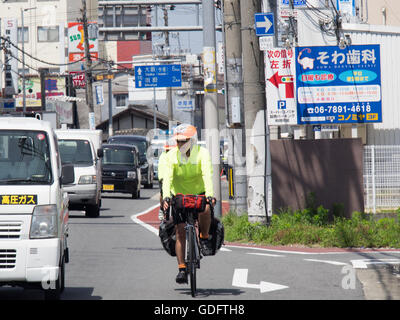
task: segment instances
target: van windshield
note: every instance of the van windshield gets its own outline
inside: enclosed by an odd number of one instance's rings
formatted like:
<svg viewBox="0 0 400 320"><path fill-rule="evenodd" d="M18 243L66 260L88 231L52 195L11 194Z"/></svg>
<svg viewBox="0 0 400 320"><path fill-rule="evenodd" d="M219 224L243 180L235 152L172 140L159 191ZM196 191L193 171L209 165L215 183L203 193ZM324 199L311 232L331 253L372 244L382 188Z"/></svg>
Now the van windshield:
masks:
<svg viewBox="0 0 400 320"><path fill-rule="evenodd" d="M53 180L52 177L48 135L42 131L14 130L0 130L0 185L37 184L51 184Z"/></svg>
<svg viewBox="0 0 400 320"><path fill-rule="evenodd" d="M147 146L146 141L129 139L120 138L122 139L114 138L110 138L109 142L110 144L115 143L127 144L136 146L138 149L140 155L146 155L147 150Z"/></svg>
<svg viewBox="0 0 400 320"><path fill-rule="evenodd" d="M80 164L93 165L93 157L91 148L90 144L88 140L74 140L58 139L59 148L62 164Z"/></svg>
<svg viewBox="0 0 400 320"><path fill-rule="evenodd" d="M135 158L134 151L132 150L126 149L108 148L104 148L103 162L103 165L117 164L122 165L134 165L135 163Z"/></svg>

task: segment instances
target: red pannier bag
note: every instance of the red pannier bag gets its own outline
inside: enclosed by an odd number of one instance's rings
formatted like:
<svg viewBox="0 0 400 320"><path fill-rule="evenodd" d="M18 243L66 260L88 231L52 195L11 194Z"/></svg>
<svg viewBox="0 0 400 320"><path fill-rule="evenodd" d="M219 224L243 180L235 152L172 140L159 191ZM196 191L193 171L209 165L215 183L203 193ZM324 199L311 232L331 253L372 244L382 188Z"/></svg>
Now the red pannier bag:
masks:
<svg viewBox="0 0 400 320"><path fill-rule="evenodd" d="M175 199L174 204L175 208L179 210L186 209L193 209L199 212L203 212L205 209L207 202L205 195L185 195L179 193L175 195Z"/></svg>

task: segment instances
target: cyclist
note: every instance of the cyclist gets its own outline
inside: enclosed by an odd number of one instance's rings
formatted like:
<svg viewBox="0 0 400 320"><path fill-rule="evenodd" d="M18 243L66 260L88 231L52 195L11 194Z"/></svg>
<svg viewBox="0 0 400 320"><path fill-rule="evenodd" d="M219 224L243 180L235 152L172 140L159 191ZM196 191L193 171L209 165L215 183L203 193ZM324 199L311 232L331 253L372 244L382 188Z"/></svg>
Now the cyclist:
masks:
<svg viewBox="0 0 400 320"><path fill-rule="evenodd" d="M197 195L204 194L208 199L212 199L211 205L215 206L215 198L213 198L212 167L210 154L207 149L197 145L197 131L194 126L186 124L180 124L174 131L174 137L177 143L177 148L172 149L167 156L168 166L163 177L163 186L164 200L163 204L164 210L168 210L169 204L168 199L170 195L179 193ZM176 247L175 247L179 271L175 281L178 283L187 283L187 277L185 261L185 241L186 236L184 227L186 220L180 213L173 210L172 214L176 230ZM207 204L204 212L199 212L198 217L200 232L200 245L203 256L210 255L212 251L208 233L211 221L211 215L210 204Z"/></svg>
<svg viewBox="0 0 400 320"><path fill-rule="evenodd" d="M164 150L160 156L159 158L158 165L158 177L160 189L160 205L159 216L159 220L163 220L164 218L164 212L162 206L163 196L162 185L164 173L166 169L167 163L167 154L172 148L176 147L176 143L175 139L169 139L165 145L164 146Z"/></svg>

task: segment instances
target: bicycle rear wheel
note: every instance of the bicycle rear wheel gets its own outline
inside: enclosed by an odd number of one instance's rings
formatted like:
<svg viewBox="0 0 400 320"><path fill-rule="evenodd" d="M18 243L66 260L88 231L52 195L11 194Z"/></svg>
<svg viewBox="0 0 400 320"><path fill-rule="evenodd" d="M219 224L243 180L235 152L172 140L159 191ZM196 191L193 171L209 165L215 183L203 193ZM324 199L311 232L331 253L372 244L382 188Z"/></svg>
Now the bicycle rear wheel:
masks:
<svg viewBox="0 0 400 320"><path fill-rule="evenodd" d="M195 248L195 238L194 228L193 228L189 231L188 244L188 256L189 262L188 260L190 281L191 293L192 297L196 297L196 270L197 266Z"/></svg>

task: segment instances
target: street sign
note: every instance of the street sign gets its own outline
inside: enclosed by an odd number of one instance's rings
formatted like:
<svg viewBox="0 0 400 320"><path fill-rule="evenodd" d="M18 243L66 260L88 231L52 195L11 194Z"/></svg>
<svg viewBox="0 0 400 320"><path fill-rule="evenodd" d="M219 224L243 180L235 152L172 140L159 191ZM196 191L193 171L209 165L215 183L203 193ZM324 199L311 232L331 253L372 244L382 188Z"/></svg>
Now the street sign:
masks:
<svg viewBox="0 0 400 320"><path fill-rule="evenodd" d="M293 6L296 7L302 7L307 5L306 2L308 1L304 0L293 0ZM281 4L287 6L291 6L290 0L281 0Z"/></svg>
<svg viewBox="0 0 400 320"><path fill-rule="evenodd" d="M270 36L274 35L274 17L273 13L256 13L254 17L255 17L255 25L256 35L259 36Z"/></svg>
<svg viewBox="0 0 400 320"><path fill-rule="evenodd" d="M7 99L1 99L0 102L0 111L7 112L11 112L16 111L16 106L15 99L11 98Z"/></svg>
<svg viewBox="0 0 400 320"><path fill-rule="evenodd" d="M334 124L357 123L369 123L382 122L382 103L380 57L380 45L352 45L342 49L338 46L295 47L296 74L295 78L297 105L298 124Z"/></svg>
<svg viewBox="0 0 400 320"><path fill-rule="evenodd" d="M294 91L294 78L295 66L293 49L287 49L276 48L265 51L265 76L267 103L267 107L268 125L297 125L297 112Z"/></svg>
<svg viewBox="0 0 400 320"><path fill-rule="evenodd" d="M136 88L143 88L166 87L182 87L182 80L181 65L172 64L170 65L157 65L135 66L135 84Z"/></svg>
<svg viewBox="0 0 400 320"><path fill-rule="evenodd" d="M269 36L262 36L260 37L259 38L259 46L261 51L266 51L273 48L274 46L274 38Z"/></svg>

